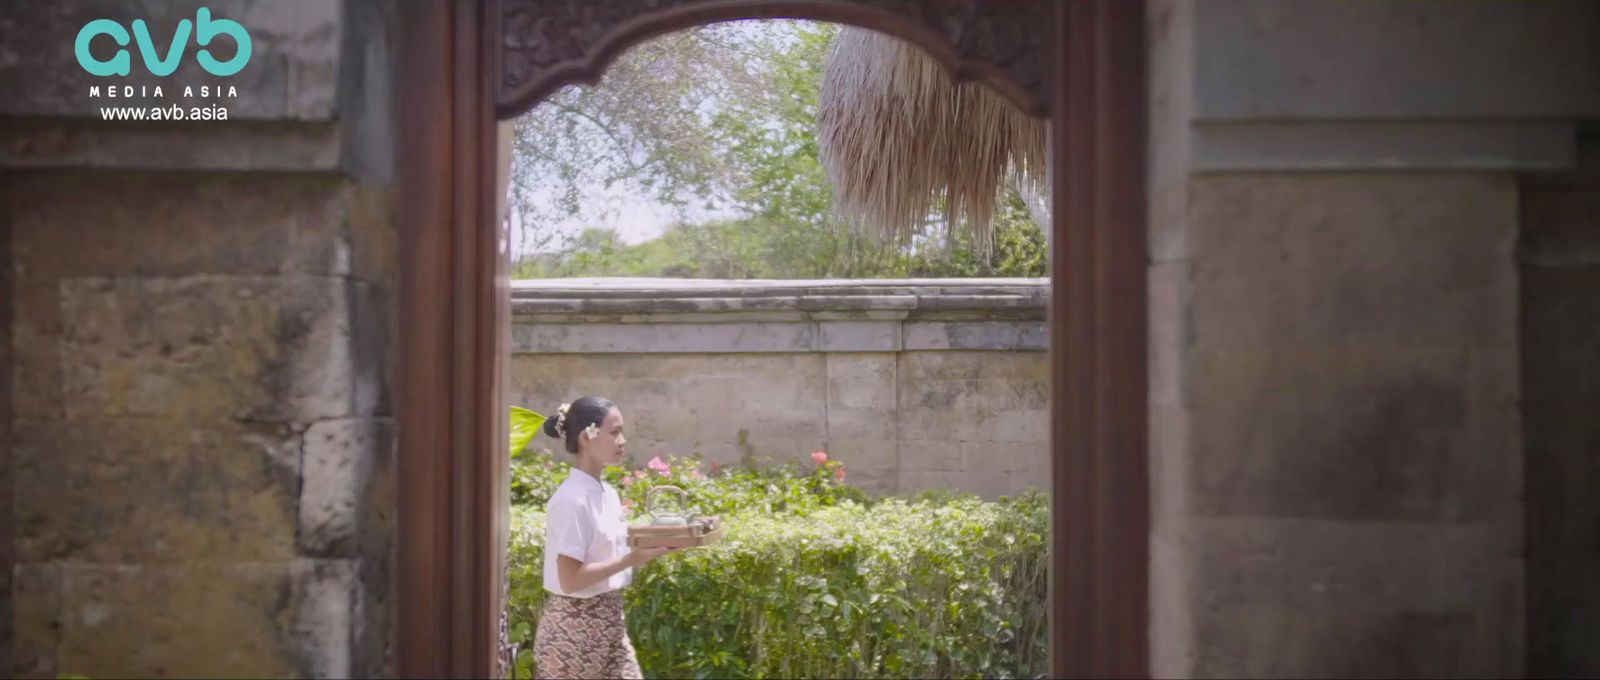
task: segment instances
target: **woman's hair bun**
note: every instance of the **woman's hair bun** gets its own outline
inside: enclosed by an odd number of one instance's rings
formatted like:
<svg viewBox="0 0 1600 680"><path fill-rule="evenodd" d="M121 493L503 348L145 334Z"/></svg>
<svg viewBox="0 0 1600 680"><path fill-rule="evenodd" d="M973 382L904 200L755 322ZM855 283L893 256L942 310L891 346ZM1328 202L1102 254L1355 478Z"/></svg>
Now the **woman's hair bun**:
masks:
<svg viewBox="0 0 1600 680"><path fill-rule="evenodd" d="M542 429L543 433L552 438L563 438L559 421L564 417L558 413L547 418L542 425Z"/></svg>
<svg viewBox="0 0 1600 680"><path fill-rule="evenodd" d="M565 424L567 412L569 409L570 404L562 404L555 412L545 420L542 429L545 434L551 437L560 439L565 438L566 432Z"/></svg>

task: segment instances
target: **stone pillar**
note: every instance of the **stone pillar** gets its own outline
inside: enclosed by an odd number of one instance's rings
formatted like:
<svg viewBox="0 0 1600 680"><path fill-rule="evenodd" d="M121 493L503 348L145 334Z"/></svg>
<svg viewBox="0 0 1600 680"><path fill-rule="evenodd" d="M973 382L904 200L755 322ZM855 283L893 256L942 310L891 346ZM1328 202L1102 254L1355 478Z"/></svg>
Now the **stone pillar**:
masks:
<svg viewBox="0 0 1600 680"><path fill-rule="evenodd" d="M1600 132L1591 127L1582 132L1578 166L1574 171L1527 177L1522 184L1521 291L1521 333L1526 467L1529 639L1529 677L1592 677L1600 675L1600 568L1600 465L1600 421L1594 417L1600 401L1600 221Z"/></svg>
<svg viewBox="0 0 1600 680"><path fill-rule="evenodd" d="M376 2L204 2L214 17L236 20L250 32L255 54L236 77L219 78L200 72L191 55L165 85L164 98L91 99L90 84L154 85L135 51L130 77L94 79L77 66L70 47L79 28L91 18L144 19L156 35L169 36L180 19L193 19L201 3L118 3L83 0L0 9L0 87L18 95L0 102L0 164L12 189L0 210L9 245L4 259L11 353L4 365L12 398L9 495L14 491L15 563L8 597L16 630L9 667L18 677L163 675L340 677L388 674L394 458L389 392L395 274L390 210L388 6ZM178 92L189 85L236 86L228 121L99 121L98 106L190 104Z"/></svg>
<svg viewBox="0 0 1600 680"><path fill-rule="evenodd" d="M1554 170L1572 165L1575 120L1600 111L1592 58L1596 8L1585 3L1171 1L1151 3L1151 240L1152 666L1161 677L1515 676L1524 670L1524 564L1517 278L1518 172Z"/></svg>

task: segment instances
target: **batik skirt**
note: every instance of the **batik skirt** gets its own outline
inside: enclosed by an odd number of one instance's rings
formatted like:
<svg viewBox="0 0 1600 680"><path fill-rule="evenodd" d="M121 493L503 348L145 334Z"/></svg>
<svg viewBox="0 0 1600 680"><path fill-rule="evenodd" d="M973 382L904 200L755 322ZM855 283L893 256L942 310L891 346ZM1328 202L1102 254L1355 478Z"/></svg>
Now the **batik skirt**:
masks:
<svg viewBox="0 0 1600 680"><path fill-rule="evenodd" d="M576 598L551 594L538 623L533 646L537 678L612 678L635 679L643 678L636 655L625 628L622 593L613 591L590 598Z"/></svg>

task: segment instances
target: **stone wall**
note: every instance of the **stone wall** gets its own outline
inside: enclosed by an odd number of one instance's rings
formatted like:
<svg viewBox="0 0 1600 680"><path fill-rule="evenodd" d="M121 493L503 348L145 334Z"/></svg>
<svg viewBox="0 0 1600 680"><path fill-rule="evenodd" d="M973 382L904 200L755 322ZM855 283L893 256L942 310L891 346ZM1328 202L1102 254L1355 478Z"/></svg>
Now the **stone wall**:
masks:
<svg viewBox="0 0 1600 680"><path fill-rule="evenodd" d="M12 399L11 377L13 362L11 356L12 298L6 291L12 290L11 278L12 274L10 240L11 232L9 211L0 210L0 592L7 595L0 599L0 668L9 673L14 622L11 592L12 569L14 562L13 538L14 486L12 471L11 403ZM0 176L0 205L10 205L10 183Z"/></svg>
<svg viewBox="0 0 1600 680"><path fill-rule="evenodd" d="M804 460L811 451L824 450L847 465L847 481L877 493L902 493L931 488L961 489L993 497L1048 485L1048 362L1043 321L1043 280L815 281L773 282L637 280L551 280L517 282L514 295L511 402L545 412L586 393L615 399L629 420L630 454L641 462L658 453L702 454L708 462L731 463L745 459Z"/></svg>
<svg viewBox="0 0 1600 680"><path fill-rule="evenodd" d="M1519 315L1517 240L1521 220L1519 175L1570 169L1576 155L1577 123L1600 113L1600 72L1593 58L1600 6L1579 2L1339 2L1335 0L1154 0L1151 4L1151 248L1152 662L1159 677L1519 676L1525 670L1525 638L1550 634L1544 623L1526 621L1525 582L1546 575L1525 570L1522 355ZM1553 343L1579 342L1583 323L1527 317L1564 335ZM1531 417L1571 423L1573 405ZM1574 349L1554 361L1594 362ZM1545 273L1575 282L1576 269ZM1570 466L1591 461L1568 449Z"/></svg>
<svg viewBox="0 0 1600 680"><path fill-rule="evenodd" d="M1576 170L1526 177L1522 184L1522 231L1520 251L1523 395L1527 463L1529 659L1529 677L1594 677L1600 674L1600 492L1600 420L1595 417L1600 408L1600 219L1600 131L1590 127L1583 131Z"/></svg>
<svg viewBox="0 0 1600 680"><path fill-rule="evenodd" d="M136 3L88 1L12 4L0 10L0 89L0 165L10 190L0 208L11 353L3 364L11 403L6 498L14 497L14 578L6 598L15 627L7 669L16 675L325 677L388 674L393 520L393 427L389 402L393 296L397 287L389 206L389 8L382 3L233 1ZM86 90L91 79L72 59L72 39L89 18L145 19L159 36L202 6L249 29L256 52L246 70L230 80L200 74L191 57L166 83L172 103L176 84L231 84L240 90L227 122L102 123ZM134 86L150 82L135 55Z"/></svg>

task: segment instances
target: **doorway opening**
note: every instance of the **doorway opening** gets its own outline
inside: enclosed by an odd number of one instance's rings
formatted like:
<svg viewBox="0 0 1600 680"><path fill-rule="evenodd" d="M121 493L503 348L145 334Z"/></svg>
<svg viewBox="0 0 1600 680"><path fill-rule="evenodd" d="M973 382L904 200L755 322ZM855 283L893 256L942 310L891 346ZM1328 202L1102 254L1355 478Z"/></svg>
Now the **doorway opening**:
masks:
<svg viewBox="0 0 1600 680"><path fill-rule="evenodd" d="M568 83L592 83L626 48L658 35L718 21L782 17L835 22L876 30L916 44L961 80L982 80L1033 114L1050 113L1051 261L1056 273L1047 299L1050 352L1050 507L1049 648L1052 675L1145 675L1147 501L1145 455L1142 3L1095 0L1078 3L915 3L827 0L690 1L664 4L487 0L441 5L416 3L401 10L409 79L401 96L402 298L404 337L399 379L401 527L398 567L399 671L407 675L491 676L496 671L504 541L507 532L503 358L512 345L508 238L501 228L495 188L503 159L497 122L521 114Z"/></svg>

